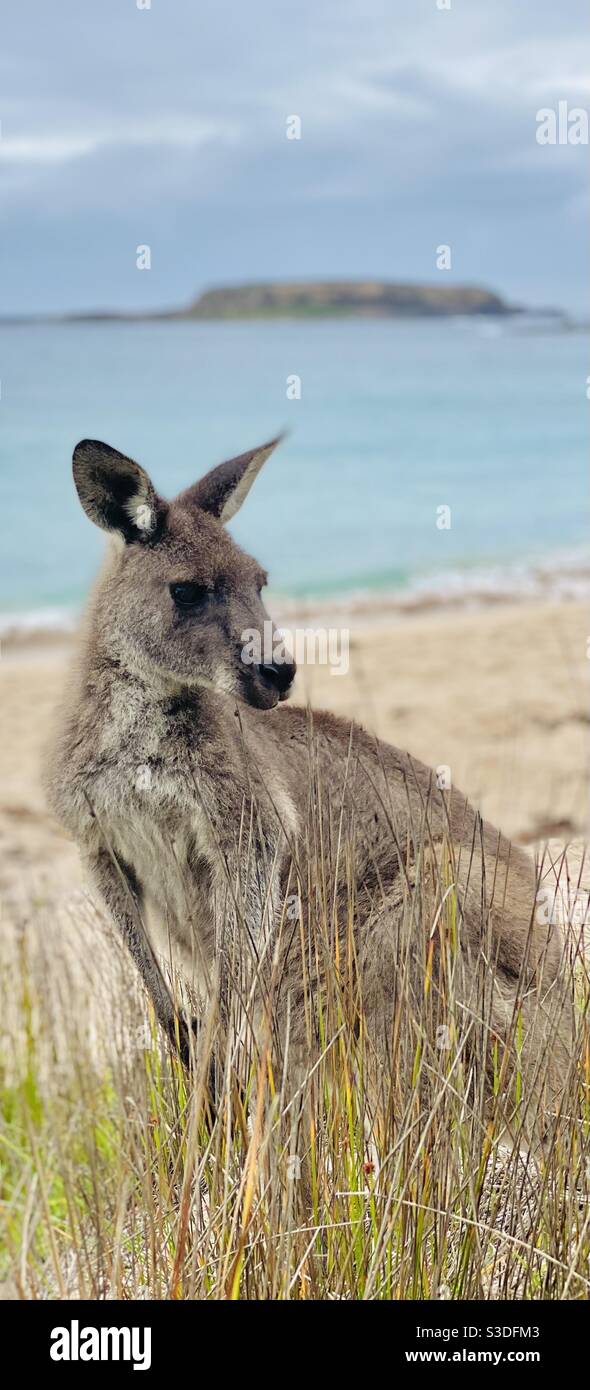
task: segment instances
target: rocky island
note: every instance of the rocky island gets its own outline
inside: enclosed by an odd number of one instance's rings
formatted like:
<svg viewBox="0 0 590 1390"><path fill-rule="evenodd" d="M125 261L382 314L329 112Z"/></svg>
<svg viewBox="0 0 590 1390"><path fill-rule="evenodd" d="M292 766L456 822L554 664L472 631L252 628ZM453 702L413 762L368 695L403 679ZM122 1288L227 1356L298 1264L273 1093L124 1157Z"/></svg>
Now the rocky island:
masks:
<svg viewBox="0 0 590 1390"><path fill-rule="evenodd" d="M375 280L360 281L315 281L254 283L209 289L185 307L157 315L157 317L202 319L247 319L277 317L414 317L482 314L505 315L518 312L497 294L477 286L426 285Z"/></svg>
<svg viewBox="0 0 590 1390"><path fill-rule="evenodd" d="M519 305L512 305L495 292L479 286L431 284L376 280L333 280L257 282L207 289L187 304L158 310L85 310L66 313L0 316L1 324L63 322L223 321L270 319L358 318L371 319L411 319L431 317L474 316L513 316L521 314L541 314L566 323L561 312L553 309L528 311Z"/></svg>

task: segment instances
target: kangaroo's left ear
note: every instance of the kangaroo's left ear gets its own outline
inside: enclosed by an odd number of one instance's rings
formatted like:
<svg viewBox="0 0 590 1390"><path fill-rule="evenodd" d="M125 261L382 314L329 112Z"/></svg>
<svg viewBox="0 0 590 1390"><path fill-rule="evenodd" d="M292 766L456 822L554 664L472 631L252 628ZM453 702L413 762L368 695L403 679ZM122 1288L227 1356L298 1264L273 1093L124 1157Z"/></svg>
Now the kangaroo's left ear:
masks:
<svg viewBox="0 0 590 1390"><path fill-rule="evenodd" d="M73 457L73 471L75 484L81 504L88 517L102 529L120 535L128 543L158 539L168 506L157 494L147 473L133 460L100 441L85 439L76 446Z"/></svg>
<svg viewBox="0 0 590 1390"><path fill-rule="evenodd" d="M222 463L209 472L193 486L187 489L179 496L178 501L190 505L194 505L216 517L224 523L230 520L240 508L262 466L284 436L280 435L268 443Z"/></svg>

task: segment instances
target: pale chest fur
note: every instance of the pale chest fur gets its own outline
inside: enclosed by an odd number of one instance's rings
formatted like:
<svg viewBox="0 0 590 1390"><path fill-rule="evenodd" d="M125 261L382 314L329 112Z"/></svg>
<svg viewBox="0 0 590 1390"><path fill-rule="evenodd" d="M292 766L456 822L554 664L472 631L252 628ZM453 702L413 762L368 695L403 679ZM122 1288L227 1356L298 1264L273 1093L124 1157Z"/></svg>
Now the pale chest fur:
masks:
<svg viewBox="0 0 590 1390"><path fill-rule="evenodd" d="M215 949L215 914L213 889L218 857L212 826L216 817L210 787L202 772L198 743L183 724L172 716L167 702L147 702L126 684L111 691L108 719L98 726L92 752L81 772L84 790L93 809L100 836L132 872L139 891L146 925L157 952L180 968L191 983L201 991L213 965Z"/></svg>
<svg viewBox="0 0 590 1390"><path fill-rule="evenodd" d="M213 858L198 814L191 818L186 812L174 825L169 817L161 820L142 810L133 810L125 817L112 819L110 829L115 853L131 868L140 892L145 924L156 950L176 968L180 968L186 979L201 992L208 992L207 979L214 967L215 943L215 911L212 887L213 873Z"/></svg>
<svg viewBox="0 0 590 1390"><path fill-rule="evenodd" d="M242 782L233 714L226 721L208 722L206 703L177 710L171 700L146 702L127 682L110 691L109 718L98 726L92 752L83 770L85 788L100 825L101 835L133 874L140 894L146 925L157 952L174 962L201 994L207 994L214 976L221 928L227 913L227 865L232 863L247 819L252 767ZM271 861L284 829L294 835L298 823L295 808L286 788L275 778L265 806L257 805L256 823L262 827L265 855ZM258 904L247 873L241 879L245 904L252 898L252 919L256 919ZM247 862L260 897L259 881L251 846Z"/></svg>

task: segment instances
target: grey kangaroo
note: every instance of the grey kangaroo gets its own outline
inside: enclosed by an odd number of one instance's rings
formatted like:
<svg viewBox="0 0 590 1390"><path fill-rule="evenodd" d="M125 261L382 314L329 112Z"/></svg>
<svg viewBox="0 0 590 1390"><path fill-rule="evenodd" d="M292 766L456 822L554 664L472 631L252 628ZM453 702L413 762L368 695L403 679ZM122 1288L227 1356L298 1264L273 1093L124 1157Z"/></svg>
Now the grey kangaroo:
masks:
<svg viewBox="0 0 590 1390"><path fill-rule="evenodd" d="M52 809L78 842L96 888L131 951L163 1028L187 1061L193 1049L192 1026L176 1007L159 959L172 953L203 1000L212 1001L227 1028L238 996L255 1046L269 1027L298 1078L319 1046L317 1021L309 1018L308 998L319 1000L332 965L309 940L309 911L317 883L317 836L332 877L329 911L337 941L351 938L364 1029L382 1066L387 1067L402 974L407 988L422 994L426 952L440 925L440 899L426 887L440 874L443 852L458 904L460 968L457 987L466 1015L508 1047L520 1017L519 1063L532 1087L542 1066L545 1101L558 1104L568 1070L573 1021L560 930L537 921L535 867L527 855L484 822L458 790L441 790L428 767L342 718L285 705L296 670L292 660L244 660L244 632L261 632L269 620L261 595L267 575L231 538L224 525L236 513L277 440L220 464L170 502L163 499L139 464L101 442L85 440L73 452L74 480L83 510L111 538L105 564L87 607L77 658L46 780ZM400 944L410 911L414 945Z"/></svg>

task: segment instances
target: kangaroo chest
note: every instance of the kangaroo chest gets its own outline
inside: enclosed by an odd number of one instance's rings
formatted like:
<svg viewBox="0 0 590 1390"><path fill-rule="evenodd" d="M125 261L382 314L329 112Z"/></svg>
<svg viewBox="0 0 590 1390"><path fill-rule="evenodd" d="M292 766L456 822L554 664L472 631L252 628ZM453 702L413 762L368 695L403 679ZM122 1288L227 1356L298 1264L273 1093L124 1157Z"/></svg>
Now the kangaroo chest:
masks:
<svg viewBox="0 0 590 1390"><path fill-rule="evenodd" d="M102 733L89 775L89 799L100 812L100 820L116 854L132 869L140 891L146 924L156 950L180 963L183 973L200 988L204 979L214 976L221 934L239 861L245 906L262 919L268 892L259 884L261 867L274 864L278 844L286 828L295 834L297 817L290 795L277 777L269 794L252 761L244 772L244 757L233 709L225 720L210 709L207 694L194 703L167 701L144 708L117 692L111 703L111 713L117 715Z"/></svg>
<svg viewBox="0 0 590 1390"><path fill-rule="evenodd" d="M182 968L182 972L199 990L212 967L215 950L215 916L213 894L215 854L211 826L215 813L194 730L173 718L166 706L144 709L132 701L123 706L118 699L115 722L104 730L89 778L89 798L98 813L101 828L116 855L132 870L140 893L145 924L156 950Z"/></svg>
<svg viewBox="0 0 590 1390"><path fill-rule="evenodd" d="M145 813L114 819L111 828L115 852L132 870L140 891L145 924L155 949L181 970L190 983L200 991L213 966L215 947L215 917L211 884L211 870L203 834L199 834L198 817L167 817L163 823Z"/></svg>

